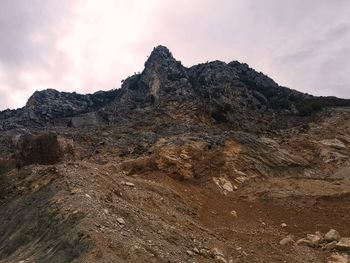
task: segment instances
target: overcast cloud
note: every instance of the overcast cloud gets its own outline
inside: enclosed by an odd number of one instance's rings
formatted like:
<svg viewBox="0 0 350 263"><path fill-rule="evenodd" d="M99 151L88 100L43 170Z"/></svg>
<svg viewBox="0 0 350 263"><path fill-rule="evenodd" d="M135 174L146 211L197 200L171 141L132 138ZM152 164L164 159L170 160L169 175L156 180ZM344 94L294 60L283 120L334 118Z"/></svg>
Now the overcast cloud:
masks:
<svg viewBox="0 0 350 263"><path fill-rule="evenodd" d="M273 0L200 0L196 1L178 0L2 0L0 11L0 109L21 107L35 90L54 88L61 91L76 91L82 93L88 93L120 87L120 81L132 74L143 69L143 64L153 47L162 44L168 46L176 58L186 66L217 59L228 62L234 60L248 63L252 67L267 74L280 84L305 92L317 95L331 95L350 98L350 0L293 0L289 1Z"/></svg>

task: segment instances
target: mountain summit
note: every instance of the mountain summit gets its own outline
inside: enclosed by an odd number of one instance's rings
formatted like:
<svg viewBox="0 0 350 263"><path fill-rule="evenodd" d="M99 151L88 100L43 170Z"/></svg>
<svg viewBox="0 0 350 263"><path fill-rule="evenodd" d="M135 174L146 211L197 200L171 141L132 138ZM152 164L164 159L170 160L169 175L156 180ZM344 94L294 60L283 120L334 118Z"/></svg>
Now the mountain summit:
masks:
<svg viewBox="0 0 350 263"><path fill-rule="evenodd" d="M164 46L160 45L156 47L155 47L148 58L149 59L145 62L145 66L147 69L148 64L152 63L154 61L163 61L161 60L168 61L175 61L175 60L172 54L168 48Z"/></svg>
<svg viewBox="0 0 350 263"><path fill-rule="evenodd" d="M4 130L28 126L37 127L49 126L104 125L114 125L126 120L134 121L147 119L148 122L166 122L195 123L199 125L213 125L218 124L241 130L260 131L292 126L303 121L316 111L328 106L343 106L350 105L349 100L323 97L316 97L280 86L267 76L252 69L247 65L235 61L227 64L223 62L217 61L197 65L187 68L174 58L171 52L164 46L159 46L154 49L145 63L145 67L142 73L134 75L126 79L120 89L105 92L101 91L94 94L85 95L47 90L34 93L24 108L14 111L7 111L0 113L0 129Z"/></svg>

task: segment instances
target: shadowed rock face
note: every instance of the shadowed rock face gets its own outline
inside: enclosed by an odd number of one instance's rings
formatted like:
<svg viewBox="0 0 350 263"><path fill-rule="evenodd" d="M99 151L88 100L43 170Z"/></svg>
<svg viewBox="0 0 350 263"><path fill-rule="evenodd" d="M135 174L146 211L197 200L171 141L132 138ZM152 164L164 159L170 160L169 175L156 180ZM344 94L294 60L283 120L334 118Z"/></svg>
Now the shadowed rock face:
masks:
<svg viewBox="0 0 350 263"><path fill-rule="evenodd" d="M53 164L57 163L62 160L63 156L63 152L57 139L57 134L47 133L49 134L33 135L30 134L21 136L18 141L15 154L16 166L20 168L26 165L33 164L42 164L46 165Z"/></svg>
<svg viewBox="0 0 350 263"><path fill-rule="evenodd" d="M80 126L97 125L104 125L106 122L102 115L95 116L96 112L114 99L118 91L114 90L104 92L100 91L93 94L84 95L75 93L61 92L51 89L35 92L29 99L24 107L16 110L7 110L0 112L0 130L8 130L18 128L29 127L72 126L76 127Z"/></svg>

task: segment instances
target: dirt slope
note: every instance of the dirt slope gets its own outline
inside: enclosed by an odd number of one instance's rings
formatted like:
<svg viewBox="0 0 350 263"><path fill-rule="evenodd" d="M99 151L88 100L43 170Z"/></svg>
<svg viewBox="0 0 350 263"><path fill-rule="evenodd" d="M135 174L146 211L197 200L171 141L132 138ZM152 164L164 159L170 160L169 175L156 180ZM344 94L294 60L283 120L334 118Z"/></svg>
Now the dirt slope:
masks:
<svg viewBox="0 0 350 263"><path fill-rule="evenodd" d="M158 127L118 126L99 128L81 128L78 133L73 129L56 129L53 143L48 144L61 156L48 164L42 162L48 149L36 143L43 132L33 130L25 137L31 147L21 147L18 138L29 131L20 130L2 133L0 142L3 150L0 165L1 178L0 211L0 262L203 262L327 262L345 260L349 252L294 245L283 246L278 242L289 234L293 234L296 240L316 231L326 232L333 227L343 236L350 236L350 109L334 109L323 112L322 121L303 126L256 135L247 133L223 130L213 126L199 131L194 127L187 131L168 129L158 130Z"/></svg>

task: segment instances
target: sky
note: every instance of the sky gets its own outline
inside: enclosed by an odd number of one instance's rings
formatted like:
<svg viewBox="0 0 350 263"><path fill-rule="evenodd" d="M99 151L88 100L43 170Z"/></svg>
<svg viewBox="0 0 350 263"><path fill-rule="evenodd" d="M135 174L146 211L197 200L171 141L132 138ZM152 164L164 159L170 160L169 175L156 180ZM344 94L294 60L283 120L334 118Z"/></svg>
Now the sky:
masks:
<svg viewBox="0 0 350 263"><path fill-rule="evenodd" d="M279 84L304 92L316 95L326 95L350 98L350 0L344 0L263 0L74 0L1 0L0 17L0 109L23 107L33 91L52 88L62 91L75 91L81 93L92 93L99 90L108 90L121 87L121 80L143 69L147 57L155 46L164 45L171 50L175 58L187 66L214 60L229 62L235 60L246 63L271 77Z"/></svg>

